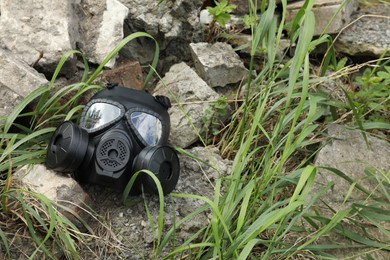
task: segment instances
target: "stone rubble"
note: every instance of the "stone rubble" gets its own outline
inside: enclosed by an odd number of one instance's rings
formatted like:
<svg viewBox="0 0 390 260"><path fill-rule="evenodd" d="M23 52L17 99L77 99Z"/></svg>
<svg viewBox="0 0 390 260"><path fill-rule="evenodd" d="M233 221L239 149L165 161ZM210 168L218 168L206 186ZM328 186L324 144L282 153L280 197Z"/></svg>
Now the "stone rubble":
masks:
<svg viewBox="0 0 390 260"><path fill-rule="evenodd" d="M390 169L390 143L383 140L367 134L369 144L368 148L360 130L349 130L345 127L340 125L330 125L328 129L328 134L331 139L331 143L325 145L317 155L315 165L319 167L333 167L343 172L353 180L361 180L360 184L368 190L374 190L378 183L374 180L368 179L364 171L368 168L376 167L375 172L380 171L387 173ZM334 184L333 190L337 190L338 192L329 191L323 198L325 202L336 210L341 210L349 207L350 202L355 202L366 198L363 193L357 190L350 195L349 202L343 204L346 195L351 184L326 170L320 168L317 176L315 188L313 190L314 193L319 191L325 185L332 181Z"/></svg>
<svg viewBox="0 0 390 260"><path fill-rule="evenodd" d="M102 63L110 51L114 49L117 44L122 40L124 36L123 27L124 21L127 17L129 12L128 8L122 4L117 0L106 0L106 7L102 15L102 20L98 29L96 32L97 37L96 41L96 45L89 49L94 50L90 57L90 61L98 64ZM112 68L115 64L115 57L106 64L106 67ZM87 23L89 26L94 24Z"/></svg>
<svg viewBox="0 0 390 260"><path fill-rule="evenodd" d="M350 191L351 183L328 170L321 167L329 167L337 169L366 189L375 193L370 194L372 198L376 196L382 197L377 179L385 178L383 174L389 173L390 169L390 143L386 141L367 134L368 146L363 137L361 132L357 130L348 130L345 126L339 125L330 125L328 129L328 134L332 141L325 145L319 152L316 157L315 164L318 170L312 191L313 195L317 193L327 185L332 182L334 186L324 194L316 204L316 209L324 216L333 216L335 212L351 208L351 204L370 205L375 205L375 199L367 200L367 195L355 187L349 195L348 200L344 201ZM350 250L343 249L333 252L339 259L356 255L356 249ZM381 230L374 227L367 226L366 231L375 239L382 237L379 241L383 241L383 236ZM374 253L376 259L390 259L390 252L382 250ZM342 237L335 234L331 234L331 240L336 241L342 245L351 242ZM368 169L372 171L374 177L370 177L364 172ZM367 235L360 230L354 230L363 237ZM350 224L348 228L354 228ZM363 252L368 248L362 248ZM324 241L325 244L330 241Z"/></svg>
<svg viewBox="0 0 390 260"><path fill-rule="evenodd" d="M389 17L390 11L390 3L378 6L362 6L359 11L354 14L351 21L356 21L345 29L340 35L335 44L335 49L339 52L354 56L381 57L384 53L386 57L390 56L389 47L390 49L390 21ZM361 16L369 15L365 17Z"/></svg>
<svg viewBox="0 0 390 260"><path fill-rule="evenodd" d="M89 215L81 208L86 208L91 206L91 198L75 180L68 175L58 173L52 170L48 170L45 165L34 165L30 167L24 166L16 172L14 174L15 181L20 181L22 185L27 187L34 192L45 195L50 200L55 203L54 206L59 205L58 210L82 230L83 224L71 213L60 207L62 206L67 208L72 212L87 220Z"/></svg>
<svg viewBox="0 0 390 260"><path fill-rule="evenodd" d="M214 44L210 44L203 42L198 43L190 43L191 52L198 75L207 82L210 87L223 87L229 84L236 83L244 80L247 76L248 71L245 67L242 61L238 55L228 43L218 42Z"/></svg>
<svg viewBox="0 0 390 260"><path fill-rule="evenodd" d="M50 4L45 0L24 0L23 5L19 1L3 0L0 7L1 11L0 22L0 46L10 50L29 65L43 69L47 72L54 71L54 69L65 52L76 47L75 41L78 37L77 22L78 20L73 9L77 2L76 0L66 1L51 1ZM75 71L75 64L71 62L67 64L71 71Z"/></svg>
<svg viewBox="0 0 390 260"><path fill-rule="evenodd" d="M125 62L118 66L110 70L105 70L103 73L104 82L109 83L114 83L118 84L122 86L131 87L131 88L141 90L143 86L144 78L142 73L142 69L139 62L133 62Z"/></svg>
<svg viewBox="0 0 390 260"><path fill-rule="evenodd" d="M157 85L154 94L168 96L173 104L172 108L169 109L169 113L171 122L171 128L169 141L172 145L185 148L194 143L198 140L198 133L201 133L203 128L208 126L209 122L203 122L202 118L206 117L207 110L212 108L209 103L216 100L221 96L209 87L206 82L199 77L194 70L184 63L180 63L172 66L169 71L161 80Z"/></svg>
<svg viewBox="0 0 390 260"><path fill-rule="evenodd" d="M146 32L150 34L158 40L161 50L165 52L167 57L171 56L178 57L180 61L187 61L185 57L190 57L188 43L202 41L205 27L199 21L199 15L203 0L196 0L192 1L186 0L164 1L160 4L155 0L120 0L123 4L129 8L129 15L125 25L125 35L140 31ZM141 64L150 63L153 57L153 53L154 43L149 39L141 38L137 41L131 42L124 47L121 53L128 58L134 60L138 60Z"/></svg>

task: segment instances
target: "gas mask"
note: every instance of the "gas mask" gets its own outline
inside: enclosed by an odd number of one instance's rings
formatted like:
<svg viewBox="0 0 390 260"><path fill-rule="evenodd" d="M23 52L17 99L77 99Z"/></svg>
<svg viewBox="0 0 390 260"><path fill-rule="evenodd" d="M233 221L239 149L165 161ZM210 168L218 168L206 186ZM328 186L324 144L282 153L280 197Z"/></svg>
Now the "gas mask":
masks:
<svg viewBox="0 0 390 260"><path fill-rule="evenodd" d="M98 184L120 190L124 189L135 172L144 169L149 170L156 175L162 186L164 194L170 193L176 185L179 177L179 162L178 157L174 149L166 145L170 129L170 119L167 111L171 104L168 98L164 96L153 96L148 93L108 84L107 88L95 94L87 104L82 113L79 126L72 122L66 121L58 127L52 137L47 150L46 159L47 168L62 172L73 172L73 177L78 181ZM139 193L142 185L148 193L158 193L155 183L149 175L140 173L132 189L132 193Z"/></svg>

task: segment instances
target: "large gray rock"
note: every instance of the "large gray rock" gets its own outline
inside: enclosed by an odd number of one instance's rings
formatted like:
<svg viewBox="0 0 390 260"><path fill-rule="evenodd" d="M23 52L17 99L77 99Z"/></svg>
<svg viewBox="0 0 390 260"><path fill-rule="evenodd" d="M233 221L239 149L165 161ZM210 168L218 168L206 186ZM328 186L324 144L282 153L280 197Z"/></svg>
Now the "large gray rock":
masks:
<svg viewBox="0 0 390 260"><path fill-rule="evenodd" d="M211 199L213 196L213 189L208 189L207 192L199 188L197 184L198 180L202 180L212 186L216 180L222 177L226 177L231 171L231 161L222 158L217 147L209 146L207 147L195 147L188 150L188 151L193 157L180 156L181 168L183 172L180 178L181 180L177 186L176 191L182 193L195 194L205 196ZM208 168L204 166L208 164Z"/></svg>
<svg viewBox="0 0 390 260"><path fill-rule="evenodd" d="M375 191L378 184L376 180L368 178L364 171L366 168L373 169L375 167L379 170L386 173L390 170L390 143L367 134L369 144L369 148L359 130L347 130L344 126L336 125L330 125L328 129L328 135L332 138L331 143L323 147L316 157L315 166L333 167L343 172L352 179L357 181L368 190ZM366 200L367 195L356 189L351 195L347 203L343 204L344 200L351 185L349 182L326 170L320 168L316 180L316 184L313 191L316 192L331 181L334 181L334 187L322 199L337 211L347 207L353 202ZM380 174L375 169L376 174Z"/></svg>
<svg viewBox="0 0 390 260"><path fill-rule="evenodd" d="M389 48L390 44L390 19L387 18L390 13L390 5L386 4L382 5L364 6L357 12L353 15L352 19L357 19L364 15L373 15L369 16L363 17L352 24L342 31L335 44L336 51L355 56L365 56L380 57L387 50L386 56L390 56Z"/></svg>
<svg viewBox="0 0 390 260"><path fill-rule="evenodd" d="M48 82L44 76L30 67L10 52L5 50L0 49L0 117L5 117L10 114L16 105L25 97L38 87L47 84Z"/></svg>
<svg viewBox="0 0 390 260"><path fill-rule="evenodd" d="M203 122L202 118L205 118L207 114L207 110L213 110L208 102L217 100L220 96L212 89L198 76L194 70L184 63L178 63L180 64L173 65L165 76L157 85L155 90L155 94L164 95L169 97L173 104L169 111L171 122L170 143L176 146L183 148L187 147L197 141L199 137L198 134L201 133L203 128L208 126L209 122Z"/></svg>
<svg viewBox="0 0 390 260"><path fill-rule="evenodd" d="M123 38L123 24L128 14L128 8L116 0L99 1L95 0L84 0L56 1L40 0L36 1L26 0L20 2L5 0L1 2L0 31L0 46L10 50L17 55L28 64L48 74L52 74L59 61L65 52L72 49L79 49L85 52L89 61L100 64L105 58ZM76 72L75 58L71 57L64 67L62 73L70 77ZM115 57L105 66L113 67L115 63Z"/></svg>
<svg viewBox="0 0 390 260"><path fill-rule="evenodd" d="M85 207L92 202L91 201L90 197L76 181L68 175L57 173L51 170L49 170L43 165L34 165L30 167L26 166L23 167L14 174L15 181L21 181L22 186L26 186L35 192L44 195L56 205L60 205L70 209L73 213L80 214L81 217L85 218L89 215L84 211L80 209ZM71 213L65 210L60 207L59 210L61 212L76 225L82 229L82 225L76 217Z"/></svg>
<svg viewBox="0 0 390 260"><path fill-rule="evenodd" d="M78 36L78 20L75 16L74 6L79 0L61 1L33 0L14 1L12 0L3 0L0 7L1 11L0 22L0 45L10 50L29 65L38 67L52 72L65 52L76 47L75 42ZM74 63L68 63L68 69L75 69Z"/></svg>
<svg viewBox="0 0 390 260"><path fill-rule="evenodd" d="M164 1L160 4L154 0L119 0L129 8L129 15L126 22L125 31L126 35L136 32L141 31L147 32L157 39L165 56L175 56L178 60L182 60L189 56L190 51L188 45L191 42L197 42L202 40L204 26L199 23L199 15L200 9L203 4L204 0L186 0ZM141 64L150 63L153 57L154 42L146 38L141 38L128 44L121 53L130 59L140 61Z"/></svg>
<svg viewBox="0 0 390 260"><path fill-rule="evenodd" d="M232 83L236 83L246 78L248 71L244 66L238 55L228 43L219 42L212 44L203 42L199 43L190 43L191 52L195 65L196 70L200 77L208 83L210 87L225 86Z"/></svg>
<svg viewBox="0 0 390 260"><path fill-rule="evenodd" d="M326 34L333 34L337 33L345 26L351 21L351 15L358 7L358 0L352 0L348 1L342 6L344 0L316 0L312 10L315 16L315 27L314 34L319 35L323 33ZM287 6L286 18L286 22L291 22L295 17L299 10L305 2L304 0L292 3ZM335 18L330 25L328 25L332 18L336 14Z"/></svg>
<svg viewBox="0 0 390 260"><path fill-rule="evenodd" d="M128 8L117 0L108 0L104 1L96 0L86 0L79 6L80 28L80 38L78 43L80 48L86 53L89 60L95 63L100 64L104 59L124 37L123 27L124 21L127 17L129 12ZM115 64L115 57L105 66L112 68Z"/></svg>
<svg viewBox="0 0 390 260"><path fill-rule="evenodd" d="M382 188L386 189L389 194L390 189L385 183L387 182L383 174L389 173L390 169L390 143L367 134L369 148L359 130L347 130L344 126L338 125L330 125L328 129L328 133L331 138L331 142L323 147L316 157L315 165L319 168L311 194L315 194L331 182L335 185L322 196L315 206L317 211L321 216L330 217L337 211L351 208L352 204L372 206L378 205L381 200L388 201L381 193ZM318 244L333 244L346 245L346 248L330 251L339 259L349 257L372 250L372 248L363 247L359 248L348 248L357 244L336 233L331 233L319 239ZM349 221L345 221L340 224L363 237L378 241L385 242L390 240L389 236L385 234L378 228L371 224L365 224L363 220L358 227ZM370 192L370 196L362 192L355 186L349 195L352 184L332 172L320 167L331 167L339 170L358 184ZM390 252L383 250L372 251L370 255L376 259L390 259ZM373 178L365 173L365 169L370 169L373 174ZM382 203L381 209L386 210L390 209L385 207L386 203ZM384 186L380 187L378 180L384 181ZM380 223L388 228L388 222ZM347 193L349 196L346 201Z"/></svg>

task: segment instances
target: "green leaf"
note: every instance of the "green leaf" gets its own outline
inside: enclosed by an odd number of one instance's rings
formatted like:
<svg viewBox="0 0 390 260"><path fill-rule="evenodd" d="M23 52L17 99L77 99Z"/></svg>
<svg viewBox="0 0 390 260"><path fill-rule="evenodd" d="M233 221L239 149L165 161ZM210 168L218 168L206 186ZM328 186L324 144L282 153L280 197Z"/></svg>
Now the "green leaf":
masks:
<svg viewBox="0 0 390 260"><path fill-rule="evenodd" d="M10 250L7 237L6 236L2 229L0 227L0 237L2 241L2 245L3 245L7 256L10 256ZM0 247L1 249L1 245Z"/></svg>
<svg viewBox="0 0 390 260"><path fill-rule="evenodd" d="M48 92L48 88L46 87L38 87L38 88L31 92L27 97L23 99L21 103L18 104L7 118L5 123L4 126L4 130L3 134L7 134L9 130L12 125L16 119L20 114L24 108L34 100L44 94Z"/></svg>

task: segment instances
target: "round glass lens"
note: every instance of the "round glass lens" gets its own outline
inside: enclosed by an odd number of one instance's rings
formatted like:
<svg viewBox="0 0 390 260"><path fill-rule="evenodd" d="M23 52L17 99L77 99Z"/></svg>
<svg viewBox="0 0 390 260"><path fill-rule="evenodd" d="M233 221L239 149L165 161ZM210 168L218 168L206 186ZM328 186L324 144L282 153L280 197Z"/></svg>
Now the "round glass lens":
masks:
<svg viewBox="0 0 390 260"><path fill-rule="evenodd" d="M83 127L86 129L92 130L108 124L116 119L121 116L121 109L118 107L112 104L104 103L93 103L89 108L85 115Z"/></svg>
<svg viewBox="0 0 390 260"><path fill-rule="evenodd" d="M133 112L130 117L131 123L138 132L139 134L144 140L148 145L156 145L160 139L162 134L162 125L159 119L156 117L150 114L142 112Z"/></svg>

